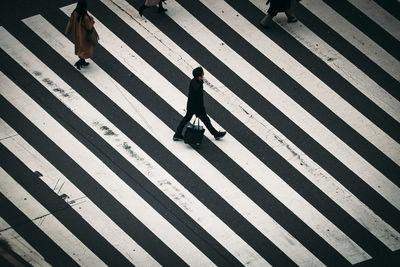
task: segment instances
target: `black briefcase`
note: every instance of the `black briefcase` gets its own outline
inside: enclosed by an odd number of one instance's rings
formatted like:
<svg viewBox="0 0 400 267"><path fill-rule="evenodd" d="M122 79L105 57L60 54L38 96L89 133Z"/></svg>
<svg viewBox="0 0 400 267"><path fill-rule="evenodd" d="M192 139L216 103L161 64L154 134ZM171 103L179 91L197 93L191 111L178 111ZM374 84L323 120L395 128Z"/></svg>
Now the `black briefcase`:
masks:
<svg viewBox="0 0 400 267"><path fill-rule="evenodd" d="M201 144L204 135L205 129L200 125L199 121L201 120L197 117L196 117L193 124L188 125L185 132L184 141L187 144L198 146ZM197 121L197 125L196 123Z"/></svg>

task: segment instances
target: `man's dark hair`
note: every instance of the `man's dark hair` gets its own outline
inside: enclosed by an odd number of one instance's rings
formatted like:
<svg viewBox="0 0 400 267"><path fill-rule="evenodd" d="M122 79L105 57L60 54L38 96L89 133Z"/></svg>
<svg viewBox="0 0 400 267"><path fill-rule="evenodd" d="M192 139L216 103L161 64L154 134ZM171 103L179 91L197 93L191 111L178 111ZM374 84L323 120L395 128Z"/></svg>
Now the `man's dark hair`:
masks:
<svg viewBox="0 0 400 267"><path fill-rule="evenodd" d="M203 71L204 70L200 67L196 67L198 68L195 68L192 72L194 78L197 78L202 75Z"/></svg>

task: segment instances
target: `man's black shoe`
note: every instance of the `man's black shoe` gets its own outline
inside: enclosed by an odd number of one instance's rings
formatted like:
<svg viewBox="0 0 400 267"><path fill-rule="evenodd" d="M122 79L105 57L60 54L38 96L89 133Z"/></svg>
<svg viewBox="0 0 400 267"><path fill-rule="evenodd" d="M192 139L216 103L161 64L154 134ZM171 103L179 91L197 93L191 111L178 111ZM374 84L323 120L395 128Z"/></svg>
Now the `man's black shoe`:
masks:
<svg viewBox="0 0 400 267"><path fill-rule="evenodd" d="M162 13L167 11L168 10L162 7L160 8L158 8L158 13Z"/></svg>
<svg viewBox="0 0 400 267"><path fill-rule="evenodd" d="M214 136L214 137L217 141L218 140L225 136L226 134L226 132L224 131L222 132L221 131L217 132Z"/></svg>
<svg viewBox="0 0 400 267"><path fill-rule="evenodd" d="M179 141L184 140L184 137L183 136L178 134L174 134L173 139L175 141Z"/></svg>

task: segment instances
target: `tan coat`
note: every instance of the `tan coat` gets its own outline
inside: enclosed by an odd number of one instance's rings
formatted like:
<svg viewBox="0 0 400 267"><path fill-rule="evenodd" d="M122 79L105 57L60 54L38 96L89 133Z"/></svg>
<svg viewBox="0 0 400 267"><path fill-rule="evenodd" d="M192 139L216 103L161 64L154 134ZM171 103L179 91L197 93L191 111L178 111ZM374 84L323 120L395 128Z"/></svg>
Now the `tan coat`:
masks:
<svg viewBox="0 0 400 267"><path fill-rule="evenodd" d="M76 11L74 11L71 16L66 27L65 34L68 35L72 32L75 46L75 54L82 58L86 59L93 56L93 45L88 42L87 37L87 31L93 28L94 22L92 17L85 14L79 23L77 17L78 15Z"/></svg>

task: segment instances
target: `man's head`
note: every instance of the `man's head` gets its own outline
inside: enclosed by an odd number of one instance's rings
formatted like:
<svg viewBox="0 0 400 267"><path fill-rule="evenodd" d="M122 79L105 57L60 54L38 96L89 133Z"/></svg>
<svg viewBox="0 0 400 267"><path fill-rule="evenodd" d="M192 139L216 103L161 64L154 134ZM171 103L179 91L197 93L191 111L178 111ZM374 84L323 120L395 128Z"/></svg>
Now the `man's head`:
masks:
<svg viewBox="0 0 400 267"><path fill-rule="evenodd" d="M194 69L192 73L194 78L196 78L200 80L202 80L204 75L204 72L202 68L200 67L198 67Z"/></svg>

